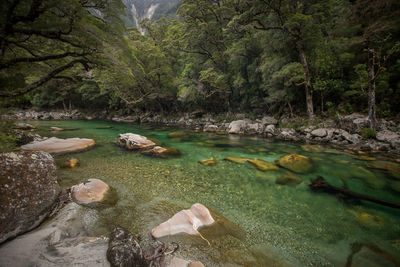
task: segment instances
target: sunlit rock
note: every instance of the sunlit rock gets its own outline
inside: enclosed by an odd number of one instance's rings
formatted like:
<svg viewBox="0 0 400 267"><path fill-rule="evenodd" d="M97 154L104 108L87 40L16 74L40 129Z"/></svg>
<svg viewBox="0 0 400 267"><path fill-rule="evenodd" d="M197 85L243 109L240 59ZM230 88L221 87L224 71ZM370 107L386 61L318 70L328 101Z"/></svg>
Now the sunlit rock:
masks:
<svg viewBox="0 0 400 267"><path fill-rule="evenodd" d="M193 204L191 208L187 210L182 210L165 222L160 224L152 230L152 236L155 238L160 238L166 236L185 233L191 235L201 236L197 229L204 226L209 226L215 223L215 221L211 215L209 210L202 204L197 203Z"/></svg>
<svg viewBox="0 0 400 267"><path fill-rule="evenodd" d="M74 201L79 204L90 204L96 202L100 202L104 200L106 196L110 189L108 185L102 181L98 179L90 179L87 181L71 187L71 196Z"/></svg>
<svg viewBox="0 0 400 267"><path fill-rule="evenodd" d="M56 127L50 127L50 130L53 131L64 131L64 128Z"/></svg>
<svg viewBox="0 0 400 267"><path fill-rule="evenodd" d="M41 141L35 141L25 145L21 146L21 150L32 151L44 151L53 154L64 154L83 151L89 149L95 145L95 141L92 139L75 138L61 139L54 137Z"/></svg>
<svg viewBox="0 0 400 267"><path fill-rule="evenodd" d="M206 166L211 165L215 165L217 163L217 159L214 157L210 158L212 159L203 160L199 160L198 163L199 163Z"/></svg>
<svg viewBox="0 0 400 267"><path fill-rule="evenodd" d="M126 148L130 150L135 150L151 148L155 146L156 144L152 141L147 138L147 137L136 134L130 133L127 133L123 134L119 134L117 138L116 144L121 147Z"/></svg>
<svg viewBox="0 0 400 267"><path fill-rule="evenodd" d="M276 180L277 185L278 184L291 186L295 186L301 183L302 181L302 179L298 176L297 175L290 172L286 172Z"/></svg>
<svg viewBox="0 0 400 267"><path fill-rule="evenodd" d="M64 167L73 168L75 167L79 164L79 160L76 158L71 158L64 162Z"/></svg>
<svg viewBox="0 0 400 267"><path fill-rule="evenodd" d="M358 223L363 226L369 228L373 228L380 227L384 226L385 222L385 221L382 217L365 211L359 210L352 210L350 209L346 211L353 215Z"/></svg>
<svg viewBox="0 0 400 267"><path fill-rule="evenodd" d="M248 160L248 162L255 166L258 169L262 171L278 171L279 169L279 167L274 164L275 163L265 161L261 159L255 158L256 159L252 159Z"/></svg>
<svg viewBox="0 0 400 267"><path fill-rule="evenodd" d="M295 154L290 154L282 157L276 161L277 164L281 166L294 172L300 173L304 173L308 172L312 170L313 166L312 162L309 157L301 155Z"/></svg>
<svg viewBox="0 0 400 267"><path fill-rule="evenodd" d="M240 157L231 156L233 157L225 157L224 160L225 160L236 163L243 164L252 159L248 158Z"/></svg>

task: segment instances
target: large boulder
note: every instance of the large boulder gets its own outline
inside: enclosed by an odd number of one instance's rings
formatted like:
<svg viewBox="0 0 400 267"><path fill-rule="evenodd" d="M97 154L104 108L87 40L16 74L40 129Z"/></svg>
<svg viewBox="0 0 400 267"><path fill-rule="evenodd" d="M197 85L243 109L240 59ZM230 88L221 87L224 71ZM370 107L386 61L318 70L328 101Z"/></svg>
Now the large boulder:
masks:
<svg viewBox="0 0 400 267"><path fill-rule="evenodd" d="M393 148L400 148L400 134L396 132L393 132L388 130L384 130L377 133L376 138L378 141L390 143Z"/></svg>
<svg viewBox="0 0 400 267"><path fill-rule="evenodd" d="M149 266L144 257L144 254L141 247L131 232L120 226L115 226L110 236L109 245L107 252L107 257L112 266L125 267L135 266L140 267Z"/></svg>
<svg viewBox="0 0 400 267"><path fill-rule="evenodd" d="M61 139L54 137L41 141L35 141L25 145L21 146L21 149L27 151L44 151L56 155L72 153L84 151L91 148L95 145L95 141L92 139L76 138Z"/></svg>
<svg viewBox="0 0 400 267"><path fill-rule="evenodd" d="M60 210L55 218L38 228L30 232L20 236L4 244L0 248L0 266L41 266L45 267L58 266L93 266L106 267L111 266L107 260L106 253L108 246L108 239L104 237L91 237L86 234L88 230L92 228L98 216L96 210L92 209L89 210L74 203L70 203Z"/></svg>
<svg viewBox="0 0 400 267"><path fill-rule="evenodd" d="M228 127L228 133L231 134L242 134L246 131L245 130L247 124L246 120L236 120L231 122Z"/></svg>
<svg viewBox="0 0 400 267"><path fill-rule="evenodd" d="M126 133L124 134L120 134L118 135L116 144L121 147L127 148L127 149L131 150L148 149L154 147L156 144L152 141L147 138L147 137L136 134L130 133Z"/></svg>
<svg viewBox="0 0 400 267"><path fill-rule="evenodd" d="M321 137L321 138L327 136L327 130L323 128L319 128L317 129L316 129L312 131L311 130L311 134L312 136Z"/></svg>
<svg viewBox="0 0 400 267"><path fill-rule="evenodd" d="M310 159L306 156L295 154L290 154L282 157L277 160L276 163L281 166L294 172L299 173L305 173L310 171L313 167L313 165Z"/></svg>
<svg viewBox="0 0 400 267"><path fill-rule="evenodd" d="M277 120L274 118L270 116L264 116L261 121L261 124L265 126L268 125L274 125L278 124L278 120Z"/></svg>
<svg viewBox="0 0 400 267"><path fill-rule="evenodd" d="M369 126L368 116L358 113L354 113L340 118L340 123L341 128L351 133L360 133L361 129L370 127Z"/></svg>
<svg viewBox="0 0 400 267"><path fill-rule="evenodd" d="M61 191L61 189L57 182L56 167L54 160L50 154L43 152L13 152L0 154L0 243L8 239L30 230L36 227L52 212L53 206Z"/></svg>

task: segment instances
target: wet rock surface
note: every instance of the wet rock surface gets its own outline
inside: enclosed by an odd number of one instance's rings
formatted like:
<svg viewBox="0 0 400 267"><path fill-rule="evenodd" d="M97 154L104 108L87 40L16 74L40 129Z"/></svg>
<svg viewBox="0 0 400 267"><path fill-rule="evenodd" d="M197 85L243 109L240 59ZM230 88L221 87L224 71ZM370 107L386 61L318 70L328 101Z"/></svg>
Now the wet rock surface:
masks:
<svg viewBox="0 0 400 267"><path fill-rule="evenodd" d="M110 266L106 257L106 253L108 246L108 239L104 237L92 237L88 235L88 230L95 221L97 216L95 210L88 211L84 208L74 203L70 203L64 207L54 219L31 232L18 237L15 239L4 244L0 248L0 266L85 266Z"/></svg>
<svg viewBox="0 0 400 267"><path fill-rule="evenodd" d="M78 204L85 205L94 203L101 202L105 200L107 194L109 193L110 189L109 185L98 179L89 179L81 184L75 185L70 188L72 200Z"/></svg>
<svg viewBox="0 0 400 267"><path fill-rule="evenodd" d="M35 141L25 145L21 146L21 149L27 151L44 151L54 155L58 155L79 152L84 151L91 148L95 145L95 141L93 139L77 138L60 139L55 137L50 138L43 141Z"/></svg>
<svg viewBox="0 0 400 267"><path fill-rule="evenodd" d="M132 233L120 226L116 226L111 233L109 241L109 246L107 250L107 258L113 267L129 267L134 266L141 267L145 267L149 266L144 257L144 254L141 247L138 242L135 238Z"/></svg>
<svg viewBox="0 0 400 267"><path fill-rule="evenodd" d="M310 171L313 167L313 165L310 159L306 156L295 154L290 154L282 157L277 160L276 163L281 166L294 172L299 173L306 173Z"/></svg>
<svg viewBox="0 0 400 267"><path fill-rule="evenodd" d="M38 226L52 211L53 205L57 200L61 190L57 182L56 167L53 159L51 155L45 152L12 152L0 154L0 243L10 238L30 230Z"/></svg>
<svg viewBox="0 0 400 267"><path fill-rule="evenodd" d="M135 150L146 149L154 147L156 144L152 141L143 136L136 134L130 133L126 133L124 134L120 134L118 135L116 144L121 147L131 150Z"/></svg>

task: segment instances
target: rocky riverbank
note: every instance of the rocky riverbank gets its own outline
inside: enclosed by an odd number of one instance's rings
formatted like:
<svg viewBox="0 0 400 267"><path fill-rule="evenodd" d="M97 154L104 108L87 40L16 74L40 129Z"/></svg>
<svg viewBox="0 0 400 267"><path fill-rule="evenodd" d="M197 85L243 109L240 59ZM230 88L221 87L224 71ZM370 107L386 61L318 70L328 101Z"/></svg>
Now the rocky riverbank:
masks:
<svg viewBox="0 0 400 267"><path fill-rule="evenodd" d="M137 113L132 115L114 114L106 112L97 112L85 113L77 110L67 111L46 111L24 110L15 110L6 115L2 115L2 119L23 120L72 120L83 119L90 120L97 119L114 121L119 122L143 124L158 124L188 128L199 131L210 132L214 132L218 134L231 134L254 135L264 136L268 138L298 142L313 143L323 143L336 145L354 150L371 151L379 151L400 154L400 125L390 121L383 120L378 120L378 127L377 131L367 138L363 132L368 126L368 121L365 115L355 113L350 115L340 117L336 120L328 119L322 120L317 120L312 123L307 122L304 118L280 118L279 120L271 116L265 116L261 118L252 120L247 118L245 114L227 114L214 116L197 112L183 114L172 116L163 116L159 114L147 113Z"/></svg>

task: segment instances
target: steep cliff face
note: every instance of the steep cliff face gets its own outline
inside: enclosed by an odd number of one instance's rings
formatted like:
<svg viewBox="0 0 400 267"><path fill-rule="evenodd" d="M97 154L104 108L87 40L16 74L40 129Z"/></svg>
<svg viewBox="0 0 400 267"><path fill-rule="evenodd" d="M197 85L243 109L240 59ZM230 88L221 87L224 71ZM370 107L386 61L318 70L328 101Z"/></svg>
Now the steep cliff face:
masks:
<svg viewBox="0 0 400 267"><path fill-rule="evenodd" d="M144 32L140 27L139 23L144 19L156 20L162 18L162 17L173 18L176 16L176 11L181 4L181 0L122 0L126 6L126 15L124 18L127 27L137 26L142 33Z"/></svg>

